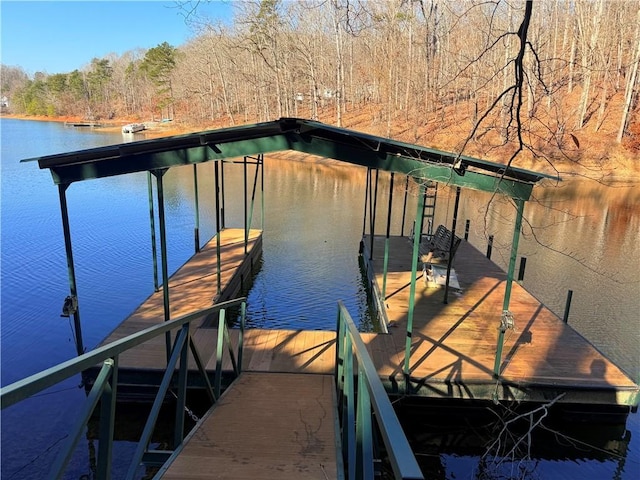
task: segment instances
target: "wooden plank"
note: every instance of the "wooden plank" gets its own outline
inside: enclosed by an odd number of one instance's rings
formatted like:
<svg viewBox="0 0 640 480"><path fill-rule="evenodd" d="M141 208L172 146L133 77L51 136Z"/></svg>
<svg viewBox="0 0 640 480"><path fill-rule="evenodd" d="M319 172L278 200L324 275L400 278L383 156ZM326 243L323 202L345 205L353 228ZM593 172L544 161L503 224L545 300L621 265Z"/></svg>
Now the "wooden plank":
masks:
<svg viewBox="0 0 640 480"><path fill-rule="evenodd" d="M338 479L338 470L335 424L335 409L332 377L323 375L243 373L225 393L203 420L200 426L187 440L183 449L172 463L162 478L186 480L205 479Z"/></svg>

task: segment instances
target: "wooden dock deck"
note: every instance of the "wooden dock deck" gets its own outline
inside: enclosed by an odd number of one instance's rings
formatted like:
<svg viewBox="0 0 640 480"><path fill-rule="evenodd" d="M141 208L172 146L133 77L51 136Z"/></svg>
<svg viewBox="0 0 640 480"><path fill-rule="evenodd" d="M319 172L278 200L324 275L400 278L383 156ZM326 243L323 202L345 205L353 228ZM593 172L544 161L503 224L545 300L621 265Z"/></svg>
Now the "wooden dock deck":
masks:
<svg viewBox="0 0 640 480"><path fill-rule="evenodd" d="M510 308L515 320L515 329L506 331L502 358L500 383L492 377L507 274L467 242L461 242L453 263L462 291L458 293L450 292L448 304L443 303L444 288L427 288L419 268L414 311L410 371L417 393L431 397L547 401L561 394L563 403L618 405L637 405L638 385L584 338L536 299L517 282L513 282ZM406 237L391 238L385 303L391 326L389 335L364 336L381 377L393 384L402 382L402 376L410 287L412 244ZM372 268L377 282L381 289L384 255L384 237L374 237ZM365 249L369 248L371 238L364 238Z"/></svg>
<svg viewBox="0 0 640 480"><path fill-rule="evenodd" d="M217 250L217 239L214 237L169 278L170 315L173 319L236 297L244 285L250 278L256 262L262 254L262 232L258 230L249 230L247 251L245 255L244 229L225 229L220 232L221 282L221 291L218 295L218 281L216 268ZM102 346L164 321L164 302L162 288L158 291L153 293L127 318L102 341ZM166 355L164 337L159 337L125 353L120 356L120 366L125 369L159 369L166 365ZM203 328L193 332L195 341L204 346L211 329ZM208 319L203 319L201 324L206 325ZM216 345L214 339L210 345ZM208 348L209 353L214 351Z"/></svg>
<svg viewBox="0 0 640 480"><path fill-rule="evenodd" d="M493 377L493 371L506 277L503 271L469 243L462 241L453 263L462 291L450 291L448 304L443 304L443 288L427 288L420 271L416 291L410 366L413 394L436 398L459 399L547 401L563 394L562 403L609 405L637 405L639 387L611 361L516 282L513 283L510 308L515 320L515 329L506 331L499 382ZM313 331L250 329L245 334L242 370L248 372L332 374L335 360L335 331ZM390 252L385 303L391 325L389 334L363 333L362 336L387 391L402 393L404 382L403 368L410 285L412 246L407 237L390 238ZM209 305L215 292L215 246L210 243L170 278L172 316L178 316ZM261 248L260 232L252 231L249 254L245 256L240 231L223 234L223 284L249 270L255 257L252 248ZM165 346L162 337L153 342L148 342L121 356L120 369L134 371L163 371L165 363ZM154 294L104 341L109 342L162 320L162 293ZM207 371L214 372L216 364L215 350L217 330L203 325L192 333ZM373 261L368 263L380 291L382 284L384 237L374 237ZM231 329L231 341L237 346L238 330ZM226 357L222 370L232 371L230 362ZM371 242L365 237L365 257Z"/></svg>
<svg viewBox="0 0 640 480"><path fill-rule="evenodd" d="M341 479L338 471L340 452L336 428L336 403L332 376L322 375L243 373L232 385L206 415L199 426L185 441L184 446L169 465L162 478L181 480L210 479L245 479L249 480L268 479Z"/></svg>
<svg viewBox="0 0 640 480"><path fill-rule="evenodd" d="M416 290L410 365L410 391L406 393L403 369L413 247L407 238L391 238L385 305L391 324L388 334L362 333L363 341L388 392L446 399L549 401L560 396L559 403L616 407L637 405L638 387L625 373L514 281L510 307L515 319L515 329L506 333L499 381L494 377L493 370L506 278L506 274L469 243L460 244L454 263L461 291L450 293L448 304L443 303L443 288L431 288L419 277ZM333 381L336 337L334 331L315 331L248 329L244 337L242 374L234 381L163 468L165 479L231 478L245 479L342 478ZM181 315L211 305L217 289L215 274L215 245L210 243L170 279L171 315ZM223 285L228 286L249 272L261 246L261 233L252 231L249 251L245 255L241 232L226 232L223 243ZM121 355L120 371L163 372L166 360L163 337ZM106 339L106 343L163 320L162 293L156 292ZM215 371L217 330L204 321L191 332L208 372ZM374 237L372 261L366 261L372 277L381 290L384 237ZM239 330L230 330L234 351L239 341ZM223 371L233 371L227 354L223 362ZM368 259L369 239L365 238L364 256Z"/></svg>

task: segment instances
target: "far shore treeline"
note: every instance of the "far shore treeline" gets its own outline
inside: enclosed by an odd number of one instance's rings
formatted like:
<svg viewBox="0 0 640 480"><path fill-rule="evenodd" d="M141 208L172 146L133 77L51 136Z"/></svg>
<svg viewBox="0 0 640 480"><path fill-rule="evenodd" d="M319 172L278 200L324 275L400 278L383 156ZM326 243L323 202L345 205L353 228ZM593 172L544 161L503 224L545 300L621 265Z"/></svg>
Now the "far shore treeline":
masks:
<svg viewBox="0 0 640 480"><path fill-rule="evenodd" d="M168 119L184 125L212 127L253 123L288 116L310 118L421 144L505 161L519 143L529 162L564 159L573 162L605 162L617 158L638 159L640 146L640 71L640 1L581 0L533 2L524 44L522 40L526 1L487 2L450 0L314 0L308 1L254 0L234 2L234 22L224 25L211 23L194 11L185 12L186 21L193 25L194 37L185 45L160 44L148 50L136 49L95 59L71 72L27 74L20 66L0 65L2 113L26 116L64 117L100 121L144 121ZM522 90L517 89L519 61L523 67Z"/></svg>

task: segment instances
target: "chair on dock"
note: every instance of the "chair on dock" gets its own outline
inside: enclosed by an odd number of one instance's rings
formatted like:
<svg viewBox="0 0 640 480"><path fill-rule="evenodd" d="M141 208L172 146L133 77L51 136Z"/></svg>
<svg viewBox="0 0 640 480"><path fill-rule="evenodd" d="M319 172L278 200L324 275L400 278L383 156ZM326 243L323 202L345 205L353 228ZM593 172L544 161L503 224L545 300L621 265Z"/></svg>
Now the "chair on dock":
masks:
<svg viewBox="0 0 640 480"><path fill-rule="evenodd" d="M446 274L446 267L443 266L449 262L449 256L452 260L461 241L460 237L454 235L453 246L451 242L452 236L452 232L443 225L439 225L436 230L435 234L428 240L421 245L421 251L426 248L429 252L421 256L423 275L425 285L432 286L444 286ZM460 287L458 283L456 274L454 269L450 270L450 286L459 290Z"/></svg>
<svg viewBox="0 0 640 480"><path fill-rule="evenodd" d="M452 260L461 241L460 237L454 235L453 245L451 244L452 232L443 225L439 225L436 230L435 234L428 240L422 243L421 250L425 249L429 252L422 255L421 260L425 263L433 263L442 264L448 262L450 255Z"/></svg>

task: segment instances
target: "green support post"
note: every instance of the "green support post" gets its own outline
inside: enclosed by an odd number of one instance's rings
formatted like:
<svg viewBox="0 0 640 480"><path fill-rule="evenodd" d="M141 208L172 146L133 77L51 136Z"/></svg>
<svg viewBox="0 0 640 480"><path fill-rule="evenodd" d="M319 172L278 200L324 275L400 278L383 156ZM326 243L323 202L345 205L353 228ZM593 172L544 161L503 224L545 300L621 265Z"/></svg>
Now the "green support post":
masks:
<svg viewBox="0 0 640 480"><path fill-rule="evenodd" d="M419 258L419 250L423 219L422 214L425 198L425 186L421 182L418 197L414 234L411 278L409 298L409 304L407 318L407 326L404 364L403 371L405 376L406 388L407 392L410 372L410 358L415 300L417 269Z"/></svg>
<svg viewBox="0 0 640 480"><path fill-rule="evenodd" d="M371 169L370 166L367 170L366 178L365 191L364 207L363 218L362 236L363 238L366 232L367 210L368 203L369 197L369 193L371 178Z"/></svg>
<svg viewBox="0 0 640 480"><path fill-rule="evenodd" d="M169 278L168 267L165 217L164 206L163 177L168 170L160 170L153 172L156 178L157 188L157 196L159 221L160 239L161 261L163 294L164 320L166 322L170 320ZM168 362L171 350L171 337L170 332L165 332L166 354Z"/></svg>
<svg viewBox="0 0 640 480"><path fill-rule="evenodd" d="M403 209L401 227L401 236L404 236L404 231L406 212L409 184L409 177L408 175L406 176L405 187L403 206Z"/></svg>
<svg viewBox="0 0 640 480"><path fill-rule="evenodd" d="M390 188L386 231L385 246L383 268L383 276L382 295L383 301L386 297L386 288L388 268L389 251L390 235L391 221L392 211L393 193L394 179L394 172L391 172L390 181Z"/></svg>
<svg viewBox="0 0 640 480"><path fill-rule="evenodd" d="M69 185L61 185L59 187L59 195L66 255L68 272L68 277L72 309L67 313L73 315L74 323L76 349L78 356L84 353L83 339L79 309L77 302L77 288L74 264L67 204L66 197L66 190Z"/></svg>
<svg viewBox="0 0 640 480"><path fill-rule="evenodd" d="M507 275L501 322L499 329L499 333L494 368L494 377L498 378L500 375L500 368L504 339L504 335L507 329L513 327L513 318L509 309L512 286L514 278L516 259L524 209L524 200L520 199L515 199L517 210L513 235L510 259Z"/></svg>
<svg viewBox="0 0 640 480"><path fill-rule="evenodd" d="M198 253L200 250L199 225L200 224L199 211L199 206L198 183L197 168L197 164L193 164L194 184L194 200L195 218L194 237L195 249L195 253Z"/></svg>
<svg viewBox="0 0 640 480"><path fill-rule="evenodd" d="M373 259L374 240L375 234L375 223L376 217L377 199L379 180L379 170L376 169L375 188L371 195L369 206L370 206L370 256L369 260Z"/></svg>
<svg viewBox="0 0 640 480"><path fill-rule="evenodd" d="M157 293L159 290L158 270L157 257L157 253L155 229L155 221L153 197L153 190L152 183L151 172L147 172L148 191L149 207L150 219L151 241L153 264L154 289Z"/></svg>
<svg viewBox="0 0 640 480"><path fill-rule="evenodd" d="M260 165L261 187L261 229L264 230L265 224L265 207L264 184L264 155L260 153L259 157Z"/></svg>
<svg viewBox="0 0 640 480"><path fill-rule="evenodd" d="M448 297L450 282L450 278L453 260L453 254L452 256L453 247L455 242L456 234L457 219L460 199L461 187L456 187L456 192L452 223L451 232L451 238L449 248L449 252L447 264L447 269L445 286L443 303L448 305ZM430 234L433 232L429 232Z"/></svg>
<svg viewBox="0 0 640 480"><path fill-rule="evenodd" d="M248 168L247 165L247 156L245 156L243 160L243 193L244 191L243 200L243 210L244 232L244 254L247 255L248 251L248 237L250 226L248 223L248 196L247 173Z"/></svg>
<svg viewBox="0 0 640 480"><path fill-rule="evenodd" d="M259 176L260 160L260 156L254 160L256 160L256 168L254 177L251 197L251 201L249 207L249 211L246 231L247 239L245 243L245 254L247 254L248 235L250 231L251 227L253 223L253 214L255 206L255 200L257 188L257 184Z"/></svg>
<svg viewBox="0 0 640 480"><path fill-rule="evenodd" d="M226 217L225 212L226 214L225 199L225 183L224 164L224 160L220 160L220 175L221 197L221 227L222 229L226 228Z"/></svg>
<svg viewBox="0 0 640 480"><path fill-rule="evenodd" d="M221 246L220 242L221 226L220 190L219 185L219 170L218 161L214 161L215 188L216 208L216 261L217 283L217 295L220 295L221 291Z"/></svg>

